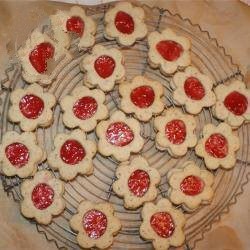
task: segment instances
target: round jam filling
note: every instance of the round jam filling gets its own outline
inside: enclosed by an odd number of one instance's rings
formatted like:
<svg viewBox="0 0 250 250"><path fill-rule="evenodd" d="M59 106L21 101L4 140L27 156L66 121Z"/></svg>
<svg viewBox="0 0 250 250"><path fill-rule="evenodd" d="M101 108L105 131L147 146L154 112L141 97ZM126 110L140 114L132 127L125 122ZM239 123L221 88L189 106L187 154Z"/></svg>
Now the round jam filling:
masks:
<svg viewBox="0 0 250 250"><path fill-rule="evenodd" d="M30 62L37 72L41 74L46 72L47 68L47 60L54 57L54 53L55 49L54 49L53 45L47 42L43 42L36 46L30 53L29 58Z"/></svg>
<svg viewBox="0 0 250 250"><path fill-rule="evenodd" d="M73 112L75 116L79 119L84 120L91 118L96 112L98 107L98 105L96 101L93 97L89 96L84 96L86 97L83 97L76 102L73 107Z"/></svg>
<svg viewBox="0 0 250 250"><path fill-rule="evenodd" d="M109 143L116 146L122 147L128 145L134 138L134 134L133 132L128 125L123 122L116 122L111 124L110 124L106 132L106 138Z"/></svg>
<svg viewBox="0 0 250 250"><path fill-rule="evenodd" d="M140 170L138 169L131 174L128 180L128 185L129 189L135 196L140 197L144 196L148 189L150 184L150 178L147 172L143 170Z"/></svg>
<svg viewBox="0 0 250 250"><path fill-rule="evenodd" d="M178 145L183 143L185 141L186 135L186 127L185 123L181 120L177 119L174 119L166 124L165 129L165 134L168 139L171 143L176 144Z"/></svg>
<svg viewBox="0 0 250 250"><path fill-rule="evenodd" d="M66 27L67 31L72 32L78 36L81 37L83 35L84 29L84 22L80 17L76 16L73 16L69 18L66 23Z"/></svg>
<svg viewBox="0 0 250 250"><path fill-rule="evenodd" d="M151 216L150 221L151 226L156 233L161 237L166 238L170 237L173 233L175 229L175 225L173 220L170 214L166 212L157 212Z"/></svg>
<svg viewBox="0 0 250 250"><path fill-rule="evenodd" d="M94 67L97 73L100 77L105 79L106 78L110 77L112 75L116 65L114 59L111 57L106 55L102 55L95 60Z"/></svg>
<svg viewBox="0 0 250 250"><path fill-rule="evenodd" d="M47 208L53 203L54 193L53 189L47 184L43 183L38 183L40 184L36 185L32 192L32 201L34 205L37 209L42 210Z"/></svg>
<svg viewBox="0 0 250 250"><path fill-rule="evenodd" d="M138 106L140 108L147 108L153 104L155 98L155 94L153 89L149 86L140 86L134 89L133 89L130 95L131 101L132 101L134 105Z"/></svg>
<svg viewBox="0 0 250 250"><path fill-rule="evenodd" d="M24 144L20 143L11 143L13 144L9 144L5 149L5 154L7 158L12 165L17 168L20 168L24 166L28 163L29 157L29 151L27 147Z"/></svg>
<svg viewBox="0 0 250 250"><path fill-rule="evenodd" d="M246 111L248 107L248 101L246 97L240 93L236 91L234 91L229 94L228 94L224 100L224 104L227 109L235 115L238 116L243 115Z"/></svg>
<svg viewBox="0 0 250 250"><path fill-rule="evenodd" d="M86 154L85 150L81 144L76 140L70 139L72 140L69 140L65 141L60 150L60 156L63 161L67 164L73 165L77 164L84 159L84 158Z"/></svg>
<svg viewBox="0 0 250 250"><path fill-rule="evenodd" d="M187 78L184 84L184 89L187 96L193 100L201 100L205 95L205 90L203 86L199 80L197 78L193 77L188 77L190 78Z"/></svg>
<svg viewBox="0 0 250 250"><path fill-rule="evenodd" d="M98 210L92 209L85 213L85 214L83 217L82 224L83 222L83 227L88 236L89 237L93 239L97 239L101 237L105 232L107 227L107 218L105 214Z"/></svg>
<svg viewBox="0 0 250 250"><path fill-rule="evenodd" d="M157 43L156 48L158 52L165 60L170 61L174 61L178 59L181 55L183 52L183 47L178 43L174 41L170 40L164 40Z"/></svg>
<svg viewBox="0 0 250 250"><path fill-rule="evenodd" d="M227 140L222 134L216 133L214 134L213 134L206 140L205 145L205 149L208 154L216 158L223 158L227 156L228 152L228 144Z"/></svg>
<svg viewBox="0 0 250 250"><path fill-rule="evenodd" d="M125 12L121 11L118 11L115 18L115 25L118 31L124 34L130 34L134 32L134 23L133 19L130 15Z"/></svg>
<svg viewBox="0 0 250 250"><path fill-rule="evenodd" d="M204 187L204 182L199 177L192 175L190 175L183 179L180 185L180 188L183 193L187 195L192 196L200 194L203 191Z"/></svg>
<svg viewBox="0 0 250 250"><path fill-rule="evenodd" d="M35 119L39 117L42 113L44 109L44 104L43 100L39 97L35 95L31 94L29 94L22 97L19 103L19 108L21 112L26 118L31 119Z"/></svg>

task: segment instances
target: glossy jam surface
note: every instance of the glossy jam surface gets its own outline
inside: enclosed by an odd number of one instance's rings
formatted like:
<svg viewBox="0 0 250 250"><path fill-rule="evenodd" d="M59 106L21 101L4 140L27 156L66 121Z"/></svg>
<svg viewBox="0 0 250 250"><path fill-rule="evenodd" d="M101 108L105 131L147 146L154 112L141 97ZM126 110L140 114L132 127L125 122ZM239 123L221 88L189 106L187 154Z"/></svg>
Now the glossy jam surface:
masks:
<svg viewBox="0 0 250 250"><path fill-rule="evenodd" d="M155 94L153 88L149 86L139 86L131 91L130 98L134 105L138 106L140 108L146 108L150 107L153 103L155 98Z"/></svg>
<svg viewBox="0 0 250 250"><path fill-rule="evenodd" d="M228 152L228 141L222 134L216 133L214 134L213 134L206 140L205 145L205 149L208 154L216 158L223 158L227 156Z"/></svg>
<svg viewBox="0 0 250 250"><path fill-rule="evenodd" d="M76 16L73 16L69 18L66 23L66 27L67 31L72 32L78 36L81 37L83 35L84 29L84 22L80 17Z"/></svg>
<svg viewBox="0 0 250 250"><path fill-rule="evenodd" d="M165 134L169 141L174 144L181 144L185 141L186 135L186 126L184 122L183 121L178 119L174 119L166 124L165 129Z"/></svg>
<svg viewBox="0 0 250 250"><path fill-rule="evenodd" d="M132 17L127 13L123 11L118 11L115 18L115 25L118 31L124 34L132 34L134 31L134 21Z"/></svg>
<svg viewBox="0 0 250 250"><path fill-rule="evenodd" d="M193 77L188 77L190 78L187 78L184 84L184 89L187 96L193 100L201 100L205 95L205 90L203 86L199 80L197 78Z"/></svg>
<svg viewBox="0 0 250 250"><path fill-rule="evenodd" d="M116 65L115 60L111 57L106 55L102 55L95 60L94 67L97 73L100 77L105 79L106 78L110 77L113 73Z"/></svg>
<svg viewBox="0 0 250 250"><path fill-rule="evenodd" d="M204 183L201 178L198 177L193 175L190 175L183 179L180 185L180 188L183 193L190 196L194 196L199 194L203 191L204 187Z"/></svg>

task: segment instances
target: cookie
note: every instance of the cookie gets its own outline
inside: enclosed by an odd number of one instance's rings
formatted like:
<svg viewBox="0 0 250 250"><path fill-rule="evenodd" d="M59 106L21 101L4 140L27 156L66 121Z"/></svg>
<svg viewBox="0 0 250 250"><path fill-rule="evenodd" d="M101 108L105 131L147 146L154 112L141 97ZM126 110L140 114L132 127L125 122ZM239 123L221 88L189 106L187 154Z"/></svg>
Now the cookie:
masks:
<svg viewBox="0 0 250 250"><path fill-rule="evenodd" d="M174 88L173 95L173 99L176 105L181 105L185 106L186 111L191 114L197 114L201 112L203 107L210 107L214 105L216 101L216 97L212 90L213 84L211 79L207 76L199 72L197 68L191 66L186 68L184 72L178 72L173 76L173 80L171 83L173 90Z"/></svg>
<svg viewBox="0 0 250 250"><path fill-rule="evenodd" d="M179 157L185 155L187 152L188 148L191 148L195 146L197 142L197 139L195 134L196 122L193 116L186 114L182 113L181 109L175 108L169 108L160 116L156 117L154 121L154 127L157 132L155 139L156 148L162 151L167 150L170 155L174 157Z"/></svg>
<svg viewBox="0 0 250 250"><path fill-rule="evenodd" d="M38 223L47 225L52 221L52 217L58 215L62 213L65 207L65 202L62 196L64 192L64 186L63 182L55 178L50 171L43 170L36 173L33 179L28 179L24 181L21 185L21 193L23 197L23 201L21 201L21 212L25 217L30 218L34 218Z"/></svg>
<svg viewBox="0 0 250 250"><path fill-rule="evenodd" d="M121 227L121 223L119 219L114 216L114 210L112 206L108 202L100 203L93 203L87 200L81 202L77 210L79 212L72 217L70 221L70 225L73 230L77 232L77 241L80 246L84 248L88 248L96 247L100 249L105 249L112 245L113 241L113 237L117 234Z"/></svg>
<svg viewBox="0 0 250 250"><path fill-rule="evenodd" d="M213 114L219 119L228 123L234 130L240 126L245 122L250 122L250 90L246 88L246 86L244 82L238 80L234 80L228 85L219 84L215 89L216 100L217 98L216 103L213 109Z"/></svg>
<svg viewBox="0 0 250 250"><path fill-rule="evenodd" d="M110 91L114 88L115 84L121 82L125 77L124 59L122 54L119 49L113 48L107 48L101 45L94 46L90 55L85 56L80 64L81 70L85 72L84 79L84 84L89 87L93 88L97 86L102 90L106 92Z"/></svg>
<svg viewBox="0 0 250 250"><path fill-rule="evenodd" d="M145 14L143 8L134 6L128 2L120 2L115 4L115 6L110 9L106 12L104 20L105 22L105 31L104 35L108 40L112 40L116 39L119 44L125 46L130 46L134 44L136 40L140 40L144 38L147 34L147 27L144 22Z"/></svg>
<svg viewBox="0 0 250 250"><path fill-rule="evenodd" d="M87 140L84 132L78 129L73 131L69 134L62 133L55 136L54 143L55 147L53 151L48 155L48 164L54 169L58 170L62 179L67 180L71 180L75 178L79 174L85 175L89 175L93 173L93 164L92 160L96 152L96 145L93 141Z"/></svg>
<svg viewBox="0 0 250 250"><path fill-rule="evenodd" d="M183 162L182 166L170 170L167 175L167 179L170 187L168 192L168 196L171 202L177 205L181 205L186 211L191 212L200 206L200 204L209 203L213 196L214 192L211 186L214 181L214 176L208 171L199 167L192 161L188 161L184 163Z"/></svg>
<svg viewBox="0 0 250 250"><path fill-rule="evenodd" d="M148 59L149 65L153 68L160 68L161 73L167 75L171 75L180 68L186 67L191 64L190 51L190 47L191 45L189 39L182 36L176 35L171 29L167 28L161 32L155 31L148 35L148 47L149 45Z"/></svg>
<svg viewBox="0 0 250 250"><path fill-rule="evenodd" d="M183 230L185 223L185 217L183 213L179 210L175 209L171 204L168 199L160 199L156 205L150 202L144 204L141 214L142 218L142 223L140 227L140 233L141 237L147 240L151 240L153 244L154 249L159 250L167 250L171 246L177 247L182 245L184 243L185 237Z"/></svg>
<svg viewBox="0 0 250 250"><path fill-rule="evenodd" d="M163 86L158 82L147 78L143 76L136 76L131 83L124 83L119 86L119 92L121 96L121 108L126 114L134 113L136 118L141 121L149 121L153 115L160 114L163 110L165 105L161 97L163 96L164 92Z"/></svg>
<svg viewBox="0 0 250 250"><path fill-rule="evenodd" d="M82 129L83 131L88 132L94 130L97 124L97 122L108 117L108 110L105 104L105 97L104 93L100 90L94 89L96 90L89 90L87 87L81 86L75 88L70 95L63 97L60 102L60 105L64 113L63 116L63 122L66 126L70 128L74 128L78 127Z"/></svg>
<svg viewBox="0 0 250 250"><path fill-rule="evenodd" d="M206 124L203 129L203 137L199 140L197 145L195 148L195 153L199 156L203 158L208 169L216 169L220 167L227 169L233 168L236 162L236 151L240 148L240 143L238 135L235 131L233 134L232 128L227 124L225 123L221 123L217 126L210 124Z"/></svg>
<svg viewBox="0 0 250 250"><path fill-rule="evenodd" d="M74 6L68 11L64 11L58 10L55 15L50 16L51 28L53 32L54 37L63 48L64 46L67 50L70 46L72 41L72 38L79 39L79 41L77 41L79 50L93 46L95 42L96 27L96 23L94 22L92 18L87 16L84 9L78 6Z"/></svg>
<svg viewBox="0 0 250 250"><path fill-rule="evenodd" d="M60 72L63 65L68 63L72 57L69 52L53 40L46 34L42 33L37 29L32 32L30 37L26 42L24 46L19 49L17 53L22 67L22 75L25 81L29 83L34 83L36 82L43 85L49 85L57 76Z"/></svg>
<svg viewBox="0 0 250 250"><path fill-rule="evenodd" d="M113 183L113 190L116 194L124 199L124 204L125 208L132 209L138 208L144 203L148 201L152 201L156 198L157 194L157 190L156 186L160 183L161 178L159 172L154 168L150 167L146 159L140 156L137 156L132 160L130 164L122 164L118 167L116 171L116 175L118 179Z"/></svg>
<svg viewBox="0 0 250 250"><path fill-rule="evenodd" d="M46 156L42 149L38 145L37 139L34 133L29 132L25 132L20 134L14 131L8 131L3 135L2 142L0 146L0 161L2 164L2 170L5 175L10 176L14 176L16 175L22 178L27 178L25 177L31 176L35 174L37 170L37 165L43 161Z"/></svg>
<svg viewBox="0 0 250 250"><path fill-rule="evenodd" d="M132 118L127 118L124 113L120 111L116 111L111 115L110 120L102 121L97 125L96 129L96 133L99 138L98 145L98 150L102 155L107 156L113 156L116 160L121 161L125 161L129 159L131 153L138 153L142 148L144 144L144 140L140 134L140 125L138 121Z"/></svg>

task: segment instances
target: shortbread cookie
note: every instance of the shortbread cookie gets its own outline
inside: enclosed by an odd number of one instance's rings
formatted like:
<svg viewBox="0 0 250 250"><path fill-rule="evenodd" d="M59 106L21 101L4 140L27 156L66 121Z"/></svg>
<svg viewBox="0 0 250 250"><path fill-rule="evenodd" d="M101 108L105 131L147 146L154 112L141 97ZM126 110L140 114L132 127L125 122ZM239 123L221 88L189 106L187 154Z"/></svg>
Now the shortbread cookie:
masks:
<svg viewBox="0 0 250 250"><path fill-rule="evenodd" d="M61 133L62 134L57 134L54 141L55 149L49 154L48 159L48 164L53 168L58 170L62 179L67 180L71 180L76 177L77 174L90 175L93 171L93 166L92 159L96 152L96 145L93 141L87 140L84 132L78 129L73 131L69 134Z"/></svg>
<svg viewBox="0 0 250 250"><path fill-rule="evenodd" d="M187 112L191 114L196 114L200 113L203 107L209 107L215 104L216 100L215 95L212 90L213 84L211 79L207 76L199 72L197 68L189 66L191 67L186 68L184 72L178 72L174 75L173 80L171 84L174 90L173 93L173 98L174 102L178 105L184 105Z"/></svg>
<svg viewBox="0 0 250 250"><path fill-rule="evenodd" d="M208 124L204 126L203 131L203 138L199 140L197 145L195 149L196 154L204 159L207 168L212 169L216 169L220 167L227 169L234 167L236 160L236 151L240 148L240 143L238 135L236 132L232 133L232 129L227 123L220 123L217 127L212 124Z"/></svg>
<svg viewBox="0 0 250 250"><path fill-rule="evenodd" d="M161 98L163 95L163 86L158 82L147 78L142 76L136 76L131 83L124 83L119 86L119 92L122 98L121 101L121 108L124 112L129 114L134 113L137 119L141 121L149 121L153 115L158 114L162 112L164 108L164 103Z"/></svg>
<svg viewBox="0 0 250 250"><path fill-rule="evenodd" d="M146 203L143 208L141 214L143 220L140 229L140 234L144 239L148 240L152 240L153 245L154 249L159 250L167 250L171 246L176 246L174 247L180 246L184 243L185 237L183 230L186 221L184 215L181 211L174 208L171 204L168 199L160 199L156 205L150 202Z"/></svg>
<svg viewBox="0 0 250 250"><path fill-rule="evenodd" d="M154 168L150 167L146 159L140 156L138 156L132 160L130 164L122 164L118 167L116 171L116 175L118 179L113 184L113 189L115 193L119 196L124 198L124 207L130 209L134 209L140 206L144 203L148 201L153 201L157 195L157 191L156 187L160 182L161 178L159 172Z"/></svg>
<svg viewBox="0 0 250 250"><path fill-rule="evenodd" d="M215 94L217 99L216 104L213 109L214 115L219 119L224 121L234 128L237 128L242 125L244 121L249 122L250 120L250 90L246 88L246 86L244 82L237 80L230 82L230 85L225 85L221 84L215 88Z"/></svg>
<svg viewBox="0 0 250 250"><path fill-rule="evenodd" d="M148 42L149 48L148 57L149 65L153 68L160 68L161 73L168 75L173 74L178 68L182 68L187 66L191 64L190 53L190 45L191 47L190 41L186 38L181 36L177 36L171 29L167 28L161 32L155 31L149 34L148 38Z"/></svg>
<svg viewBox="0 0 250 250"><path fill-rule="evenodd" d="M188 148L191 148L195 146L197 142L197 138L195 134L196 122L193 116L182 113L181 109L175 108L169 108L164 112L162 116L156 117L154 121L154 126L157 131L155 140L156 146L159 150L168 150L169 154L175 157L179 157L185 155L187 152Z"/></svg>
<svg viewBox="0 0 250 250"><path fill-rule="evenodd" d="M93 203L87 200L81 202L78 208L78 213L72 217L70 221L70 225L73 230L77 232L77 241L79 245L85 249L89 249L93 247L96 247L100 249L105 249L112 245L113 241L113 237L117 234L121 227L121 223L119 219L114 216L114 210L111 204L106 202L102 203Z"/></svg>
<svg viewBox="0 0 250 250"><path fill-rule="evenodd" d="M42 33L36 29L31 35L26 42L25 45L18 50L18 56L22 66L22 75L25 81L29 83L33 83L37 82L43 85L48 85L54 80L61 69L61 66L70 60L72 56L59 44L54 41L47 35Z"/></svg>
<svg viewBox="0 0 250 250"><path fill-rule="evenodd" d="M104 91L111 91L114 87L116 83L120 82L124 79L125 75L124 60L122 53L118 49L114 48L107 48L101 45L96 45L93 49L91 55L87 55L83 60L80 65L81 69L86 72L84 76L84 84L91 88L98 86L98 87Z"/></svg>
<svg viewBox="0 0 250 250"><path fill-rule="evenodd" d="M98 121L104 119L108 117L108 110L105 104L105 97L104 93L100 90L94 89L96 90L89 90L87 87L81 86L74 89L71 94L64 97L62 99L60 102L60 106L64 112L63 117L63 122L67 127L71 128L80 127L83 131L88 132L93 130L96 126Z"/></svg>
<svg viewBox="0 0 250 250"><path fill-rule="evenodd" d="M52 30L54 34L54 38L57 40L60 45L68 49L70 46L72 38L79 38L78 46L79 50L93 46L95 42L96 24L91 17L86 16L84 9L78 6L74 6L68 11L64 11L58 10L55 15L50 16L51 26Z"/></svg>
<svg viewBox="0 0 250 250"><path fill-rule="evenodd" d="M98 150L102 155L107 156L112 156L119 161L125 161L129 159L131 153L136 153L140 151L144 145L144 141L140 134L140 125L138 121L132 118L127 118L124 113L120 111L116 111L111 115L110 120L102 121L97 125L96 129L96 133L99 138L98 145Z"/></svg>
<svg viewBox="0 0 250 250"><path fill-rule="evenodd" d="M36 84L32 84L25 89L16 89L12 92L10 96L10 100L12 105L9 110L8 115L9 119L13 122L18 123L23 131L32 131L38 127L46 127L50 125L53 121L53 113L51 109L56 103L56 99L54 95L47 92L44 92L43 88Z"/></svg>
<svg viewBox="0 0 250 250"><path fill-rule="evenodd" d="M191 161L186 161L182 166L170 170L167 175L168 182L170 186L168 193L169 198L171 202L177 205L181 204L183 208L187 211L191 212L195 209L199 207L200 204L207 203L212 199L214 192L211 186L214 180L214 176L208 171L204 169L199 168L195 163Z"/></svg>
<svg viewBox="0 0 250 250"><path fill-rule="evenodd" d="M104 34L107 39L112 40L116 39L119 44L125 46L130 46L134 44L136 40L140 40L144 38L147 34L147 27L144 22L145 14L143 8L134 6L128 2L119 2L105 14L105 23L106 25L105 30L105 34Z"/></svg>
<svg viewBox="0 0 250 250"><path fill-rule="evenodd" d="M24 216L28 218L34 218L38 223L48 225L51 221L53 216L60 215L58 214L62 213L65 207L65 202L62 196L64 192L64 186L63 182L55 178L50 171L43 170L36 173L33 179L29 180L25 180L21 185L21 193L24 199L21 203L21 211Z"/></svg>
<svg viewBox="0 0 250 250"><path fill-rule="evenodd" d="M35 134L30 132L26 132L19 134L14 131L7 131L3 136L2 143L0 146L0 162L2 162L2 170L5 175L10 176L14 176L16 175L22 178L27 178L25 177L31 176L35 174L37 170L37 164L43 161L45 159L43 150L39 146Z"/></svg>

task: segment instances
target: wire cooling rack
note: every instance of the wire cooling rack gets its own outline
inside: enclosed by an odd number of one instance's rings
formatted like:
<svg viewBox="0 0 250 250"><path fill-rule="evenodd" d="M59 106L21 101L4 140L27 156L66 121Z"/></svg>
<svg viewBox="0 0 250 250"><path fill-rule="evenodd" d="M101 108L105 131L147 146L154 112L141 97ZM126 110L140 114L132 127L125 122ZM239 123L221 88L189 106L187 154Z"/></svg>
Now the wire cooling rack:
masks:
<svg viewBox="0 0 250 250"><path fill-rule="evenodd" d="M74 181L66 183L65 194L66 208L63 214L53 220L51 224L46 226L36 224L38 232L44 234L48 241L53 241L59 249L79 249L76 240L76 234L69 228L69 220L75 212L80 201L86 199L97 202L108 201L114 205L116 215L122 220L122 229L114 240L113 249L152 249L151 242L142 240L139 235L140 217L140 209L132 211L126 210L123 206L123 201L112 192L112 184L115 179L114 173L118 163L112 157L106 158L97 153L94 162L95 169L93 175L88 177L78 176ZM153 8L143 5L146 15L146 21L149 31L160 30L169 27L179 34L189 38L192 44L191 52L192 64L198 68L212 79L215 85L226 83L232 79L244 79L238 66L232 62L231 56L227 55L224 48L218 45L217 40L210 37L208 31L203 31L199 25L195 25L188 19L183 19L179 14L173 14L165 9ZM204 239L204 233L210 229L213 222L220 220L222 214L228 212L230 205L236 203L238 197L243 191L243 186L248 182L250 174L249 149L250 132L249 125L245 124L239 130L241 147L238 153L236 166L231 171L218 170L213 172L215 180L214 186L215 194L211 204L202 206L192 214L186 214L187 222L185 229L186 239L185 245L186 249L193 249L198 241ZM189 150L185 156L174 160L165 152L160 152L155 149L154 142L155 133L152 126L152 122L147 123L141 123L142 135L145 139L145 144L141 154L148 159L150 165L158 169L162 178L158 190L158 198L167 197L168 186L166 180L166 173L172 168L190 159L194 160L199 166L204 167L202 160L196 157L193 150ZM144 75L161 82L165 88L165 99L166 107L173 106L170 83L172 77L165 77L157 70L151 69L147 63L147 44L145 40L136 42L132 48L121 48L125 58L126 75L129 80L139 74ZM50 92L54 93L58 100L69 93L77 86L82 84L83 76L79 69L79 63L88 51L78 52L76 46L72 46L71 51L74 56L72 60L68 62L60 69L55 82L46 89ZM6 131L13 130L20 132L20 127L7 121L7 113L10 105L9 98L11 90L26 85L22 79L20 65L16 63L6 70L6 77L1 81L0 104L1 117L0 121L1 137ZM53 138L57 133L70 131L63 126L62 119L62 113L58 104L54 110L54 122L50 128L44 129L40 128L35 131L40 145L50 152L53 146ZM103 20L105 12L112 5L108 4L86 8L87 14L92 16L98 24L96 42L109 47L118 47L115 41L108 41L104 39L103 34L104 29ZM19 202L23 199L20 194L20 184L24 181L17 177L9 178L1 175L2 182L4 189L15 201ZM204 109L196 118L198 126L196 135L199 136L204 125L208 123L219 124L213 117L210 109ZM106 102L111 113L119 108L119 95L116 87L114 91L106 95ZM97 141L95 133L88 133L87 138ZM39 169L50 169L46 162L39 166ZM53 173L58 177L57 173Z"/></svg>

